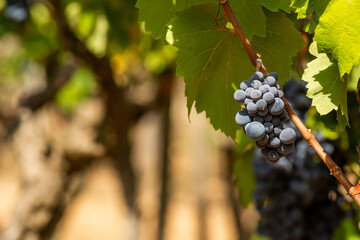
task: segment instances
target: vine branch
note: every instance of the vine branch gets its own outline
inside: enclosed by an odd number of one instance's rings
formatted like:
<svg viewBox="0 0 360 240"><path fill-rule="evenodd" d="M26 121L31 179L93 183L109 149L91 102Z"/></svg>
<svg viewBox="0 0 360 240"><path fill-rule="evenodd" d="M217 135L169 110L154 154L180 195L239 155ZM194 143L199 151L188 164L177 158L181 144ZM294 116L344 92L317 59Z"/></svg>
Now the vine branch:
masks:
<svg viewBox="0 0 360 240"><path fill-rule="evenodd" d="M333 175L345 189L347 193L351 196L358 206L360 206L360 195L355 191L355 188L342 171L341 169L325 151L313 135L302 122L286 99L283 97L282 99L285 104L285 108L289 116L289 117L299 130L302 135L309 145L313 148L329 169L331 175ZM229 20L232 24L234 28L235 32L240 39L252 63L257 69L266 75L269 75L264 65L262 63L259 68L259 61L261 61L259 57L254 50L246 37L235 16L227 0L219 0L220 5L222 6Z"/></svg>

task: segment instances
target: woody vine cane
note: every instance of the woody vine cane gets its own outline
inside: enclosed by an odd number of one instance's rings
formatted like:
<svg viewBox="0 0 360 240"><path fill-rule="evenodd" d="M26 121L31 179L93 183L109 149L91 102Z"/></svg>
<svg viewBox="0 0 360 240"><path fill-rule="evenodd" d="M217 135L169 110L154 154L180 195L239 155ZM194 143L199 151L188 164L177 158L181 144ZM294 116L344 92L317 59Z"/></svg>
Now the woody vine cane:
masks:
<svg viewBox="0 0 360 240"><path fill-rule="evenodd" d="M304 138L307 142L316 152L329 169L331 175L333 175L345 189L347 193L351 196L358 206L360 206L360 194L352 184L347 178L340 168L325 151L313 135L302 122L294 111L291 106L283 96L282 99L285 104L285 109L287 112L289 117L296 126ZM235 16L227 0L219 0L220 4L224 10L229 20L232 24L234 28L235 32L241 41L253 65L260 71L266 75L268 75L268 72L265 67L262 63L261 60L252 47L250 43L246 37Z"/></svg>

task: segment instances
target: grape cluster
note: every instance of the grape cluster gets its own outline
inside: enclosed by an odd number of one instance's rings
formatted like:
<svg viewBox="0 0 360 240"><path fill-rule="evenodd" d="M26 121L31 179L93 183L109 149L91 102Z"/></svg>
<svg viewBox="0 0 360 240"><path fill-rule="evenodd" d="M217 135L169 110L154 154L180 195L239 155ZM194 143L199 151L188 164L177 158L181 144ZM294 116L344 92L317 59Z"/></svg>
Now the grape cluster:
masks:
<svg viewBox="0 0 360 240"><path fill-rule="evenodd" d="M323 163L318 161L313 161L317 158L315 152L300 135L296 130L297 135L296 140L296 147L292 153L285 157L279 160L277 164L273 165L266 164L263 160L258 150L253 160L256 182L256 188L254 194L254 200L257 208L261 216L257 231L261 234L277 240L303 240L308 239L325 240L330 239L339 222L351 212L345 212L342 207L344 207L344 200L342 196L337 193L337 185L335 179L329 173L329 171ZM307 110L311 104L311 100L305 97L306 91L304 86L304 82L299 83L293 80L288 82L284 87L287 99L300 117L303 118ZM319 134L315 136L328 154L335 154L336 150L332 144ZM289 121L288 126L295 129L295 126ZM336 159L341 159L338 155Z"/></svg>
<svg viewBox="0 0 360 240"><path fill-rule="evenodd" d="M296 138L296 132L291 128L284 128L283 123L289 120L287 113L284 109L285 105L281 98L284 96L284 92L282 91L280 86L277 82L278 78L278 74L274 72L271 73L265 78L262 72L255 72L252 77L248 80L243 81L240 85L240 89L234 92L234 99L239 102L244 104L245 108L237 113L235 119L237 124L243 128L246 135L255 142L256 147L261 150L261 155L271 163L277 162L280 158L289 154L294 148L294 142Z"/></svg>

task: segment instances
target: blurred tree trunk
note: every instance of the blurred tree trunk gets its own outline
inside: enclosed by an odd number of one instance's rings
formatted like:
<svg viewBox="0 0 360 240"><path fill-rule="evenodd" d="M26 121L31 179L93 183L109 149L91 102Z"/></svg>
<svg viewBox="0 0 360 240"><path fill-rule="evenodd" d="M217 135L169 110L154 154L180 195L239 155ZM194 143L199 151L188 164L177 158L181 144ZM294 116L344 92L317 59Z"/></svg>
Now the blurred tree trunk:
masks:
<svg viewBox="0 0 360 240"><path fill-rule="evenodd" d="M161 108L162 113L163 117L162 122L162 151L161 160L162 164L161 169L161 180L160 205L159 216L158 239L160 240L164 240L164 235L166 219L166 212L168 204L168 194L169 168L169 154L170 128L170 109L171 97L175 75L174 71L172 69L168 69L159 75L160 87L158 102L158 104Z"/></svg>
<svg viewBox="0 0 360 240"><path fill-rule="evenodd" d="M109 61L106 57L98 58L88 50L85 44L77 38L70 28L64 14L64 9L60 0L51 0L53 17L57 25L61 44L65 49L69 51L78 59L90 67L96 75L101 91L102 98L105 100L105 118L99 130L99 140L104 146L106 150L106 157L112 160L118 171L123 184L127 204L130 210L136 215L138 215L135 202L136 196L136 179L130 159L130 145L128 139L128 130L133 123L138 119L139 112L137 106L128 100L125 95L126 90L117 86L113 77L113 72Z"/></svg>

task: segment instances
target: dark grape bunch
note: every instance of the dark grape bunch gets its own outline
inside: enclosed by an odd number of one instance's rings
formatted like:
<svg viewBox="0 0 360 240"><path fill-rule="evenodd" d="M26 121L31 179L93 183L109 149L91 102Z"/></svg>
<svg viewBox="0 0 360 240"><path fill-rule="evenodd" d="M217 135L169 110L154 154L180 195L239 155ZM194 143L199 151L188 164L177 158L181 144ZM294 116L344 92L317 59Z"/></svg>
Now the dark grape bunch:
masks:
<svg viewBox="0 0 360 240"><path fill-rule="evenodd" d="M254 140L257 148L261 150L261 155L271 163L277 162L280 158L285 156L294 150L294 142L296 138L296 132L291 128L284 128L283 123L289 120L287 113L285 110L285 105L281 98L285 95L277 82L278 78L278 74L274 72L271 73L265 78L263 73L259 72L255 72L253 76L248 80L243 81L240 85L240 89L234 92L234 99L239 102L244 104L245 109L239 111L236 115L236 121L239 126L243 127L245 133L250 139Z"/></svg>
<svg viewBox="0 0 360 240"><path fill-rule="evenodd" d="M353 211L346 203L342 195L337 192L338 185L334 178L330 175L326 166L320 161L315 152L307 143L297 130L296 147L292 153L285 157L280 159L277 164L273 165L266 164L260 155L259 151L256 151L253 160L253 167L255 174L256 184L256 188L254 192L254 201L257 209L261 216L257 229L258 233L266 236L273 240L326 240L331 239L334 232L341 220L352 215ZM306 92L305 83L292 80L286 83L283 88L287 99L291 104L294 110L303 121L305 114L311 105L311 100L306 97ZM343 154L328 140L317 132L316 138L324 148L326 152L336 159L340 160L339 164L346 161ZM289 121L288 126L296 130L295 126Z"/></svg>

